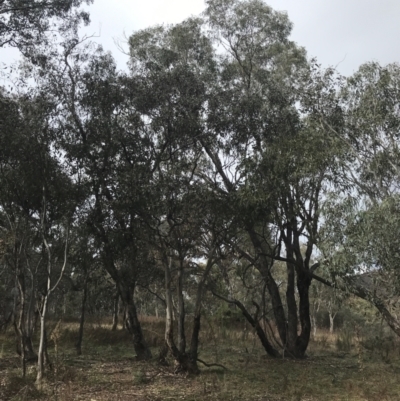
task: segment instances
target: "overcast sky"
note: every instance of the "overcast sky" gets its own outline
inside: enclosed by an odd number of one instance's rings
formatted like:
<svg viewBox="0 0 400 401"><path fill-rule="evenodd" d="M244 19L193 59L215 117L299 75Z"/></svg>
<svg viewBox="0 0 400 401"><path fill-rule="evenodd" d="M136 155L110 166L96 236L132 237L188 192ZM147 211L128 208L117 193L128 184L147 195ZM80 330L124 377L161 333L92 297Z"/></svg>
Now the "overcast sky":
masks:
<svg viewBox="0 0 400 401"><path fill-rule="evenodd" d="M400 60L400 0L268 0L267 3L277 10L286 11L294 25L292 40L305 47L309 56L316 57L323 66L336 66L340 72L346 75L352 74L363 62L375 60L385 64ZM202 12L205 6L203 0L113 0L96 0L90 8L92 23L89 31L98 32L101 24L101 37L97 39L102 42L105 48L112 51L122 67L125 63L124 56L118 53L112 39L122 37L123 30L128 36L135 30L142 29L155 24L180 22L191 15L196 15Z"/></svg>
<svg viewBox="0 0 400 401"><path fill-rule="evenodd" d="M341 73L349 76L364 62L374 60L384 64L391 62L400 61L400 0L268 0L267 3L277 10L286 11L294 25L292 40L305 47L310 57L316 57L323 66L336 66ZM89 8L92 22L90 27L84 29L86 33L100 33L100 37L95 40L103 44L104 48L111 51L122 69L125 65L127 57L120 53L114 43L114 39L123 38L123 31L128 36L134 31L156 24L179 22L192 15L197 15L203 11L205 6L203 0L96 0ZM0 61L10 61L16 54L0 50Z"/></svg>

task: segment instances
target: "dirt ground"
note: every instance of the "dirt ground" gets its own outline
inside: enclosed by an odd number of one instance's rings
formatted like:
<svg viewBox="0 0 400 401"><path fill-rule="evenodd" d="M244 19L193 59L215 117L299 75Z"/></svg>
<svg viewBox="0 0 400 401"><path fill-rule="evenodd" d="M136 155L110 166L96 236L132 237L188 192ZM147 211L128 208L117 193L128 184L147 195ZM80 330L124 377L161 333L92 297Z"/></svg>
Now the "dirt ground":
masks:
<svg viewBox="0 0 400 401"><path fill-rule="evenodd" d="M300 401L339 400L347 401L400 400L400 355L397 344L390 350L378 347L371 349L355 345L349 351L338 351L333 338L327 338L326 334L310 344L309 355L305 360L272 359L266 356L251 333L245 338L236 338L228 335L213 342L203 342L200 358L208 362L221 364L226 368L201 366L201 375L191 377L173 374L173 360L168 367L160 367L155 359L149 362L136 362L130 341L121 331L114 334L108 331L93 328L88 330L82 356L76 356L71 341L74 332L67 333L57 346L57 353L53 344L50 350L53 366L41 390L34 386L35 366L29 366L26 380L20 377L20 360L15 354L12 341L12 334L0 335L0 401L45 400L70 401L74 400L95 401L109 401L216 400L282 401L287 400ZM157 354L159 348L153 347L153 354Z"/></svg>

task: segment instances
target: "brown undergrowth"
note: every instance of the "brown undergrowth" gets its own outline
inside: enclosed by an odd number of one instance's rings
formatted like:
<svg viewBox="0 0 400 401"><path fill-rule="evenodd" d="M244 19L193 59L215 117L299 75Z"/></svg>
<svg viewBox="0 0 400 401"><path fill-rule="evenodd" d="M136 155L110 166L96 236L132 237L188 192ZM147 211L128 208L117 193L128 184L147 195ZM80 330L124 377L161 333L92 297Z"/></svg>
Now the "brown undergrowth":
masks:
<svg viewBox="0 0 400 401"><path fill-rule="evenodd" d="M49 344L53 367L41 392L34 387L35 367L30 365L26 379L20 378L19 360L16 356L12 332L0 333L0 401L45 400L70 401L75 400L102 401L199 400L300 401L335 400L374 401L400 399L400 347L397 339L384 337L380 343L377 338L367 337L356 328L351 332L332 334L320 331L310 345L308 358L298 361L283 359L274 360L265 355L252 331L242 322L220 322L204 320L201 342L200 358L208 362L223 364L227 369L202 367L201 375L190 377L173 374L173 366L159 367L155 360L150 362L137 362L127 333L122 328L112 333L110 324L88 324L85 330L82 356L75 355L74 344L77 333L77 323L61 323L56 355L53 342ZM155 354L162 343L163 320L152 318L143 318L144 329Z"/></svg>

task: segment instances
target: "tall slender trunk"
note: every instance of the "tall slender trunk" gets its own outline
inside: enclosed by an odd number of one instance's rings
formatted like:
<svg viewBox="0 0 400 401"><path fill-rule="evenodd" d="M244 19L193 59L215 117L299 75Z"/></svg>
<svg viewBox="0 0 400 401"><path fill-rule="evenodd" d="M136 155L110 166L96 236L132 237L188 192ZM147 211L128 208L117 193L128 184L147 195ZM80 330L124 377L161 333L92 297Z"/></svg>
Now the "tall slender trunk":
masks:
<svg viewBox="0 0 400 401"><path fill-rule="evenodd" d="M48 296L49 295L45 295L43 302L42 309L40 312L40 336L38 353L38 357L37 374L36 381L39 386L41 386L44 377L45 359L45 345L46 347L45 340L45 325L46 321L45 320L47 312Z"/></svg>
<svg viewBox="0 0 400 401"><path fill-rule="evenodd" d="M329 311L329 318L330 324L330 328L329 330L332 335L334 331L334 321L336 314L337 313L332 313L332 311Z"/></svg>
<svg viewBox="0 0 400 401"><path fill-rule="evenodd" d="M118 291L117 291L114 297L113 310L113 318L112 329L110 330L114 331L116 330L118 325L119 307L119 295Z"/></svg>
<svg viewBox="0 0 400 401"><path fill-rule="evenodd" d="M183 267L181 262L178 270L177 287L177 292L178 306L177 311L178 333L178 348L181 353L185 353L186 349L185 323L185 311L183 293Z"/></svg>
<svg viewBox="0 0 400 401"><path fill-rule="evenodd" d="M20 354L21 358L22 376L25 377L26 375L26 343L25 339L26 339L25 333L23 325L25 316L25 282L24 277L22 272L18 272L17 277L18 286L19 292L19 298L20 304L19 312L18 321L15 326L19 338Z"/></svg>
<svg viewBox="0 0 400 401"><path fill-rule="evenodd" d="M287 325L288 329L287 342L285 345L285 351L287 351L289 355L296 356L297 352L296 348L297 344L297 336L298 324L297 307L295 295L295 271L294 267L291 263L287 263L287 281L286 296L288 312L288 321Z"/></svg>
<svg viewBox="0 0 400 401"><path fill-rule="evenodd" d="M76 350L78 355L82 355L82 345L84 328L85 316L85 311L87 298L88 288L88 280L87 273L86 273L83 291L81 306L80 327L79 325L78 338L76 344Z"/></svg>
<svg viewBox="0 0 400 401"><path fill-rule="evenodd" d="M174 351L176 347L174 342L173 335L173 304L171 286L172 279L171 275L171 271L170 260L165 264L165 281L166 303L166 316L165 337L165 341L169 349L171 350L172 354L177 353L178 350Z"/></svg>

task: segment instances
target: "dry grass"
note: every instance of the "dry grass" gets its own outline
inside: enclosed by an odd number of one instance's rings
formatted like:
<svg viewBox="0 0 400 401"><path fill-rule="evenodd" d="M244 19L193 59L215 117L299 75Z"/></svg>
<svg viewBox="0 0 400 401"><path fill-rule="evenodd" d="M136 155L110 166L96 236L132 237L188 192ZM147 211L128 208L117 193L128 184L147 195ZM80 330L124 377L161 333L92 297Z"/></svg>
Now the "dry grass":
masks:
<svg viewBox="0 0 400 401"><path fill-rule="evenodd" d="M26 401L35 399L65 401L80 400L101 401L200 400L301 401L324 400L363 401L400 400L400 358L398 341L391 339L381 344L355 334L347 333L350 350L338 349L343 333L332 335L321 331L310 345L308 358L300 361L286 360L273 360L267 357L249 328L242 323L229 324L204 320L203 327L201 353L200 358L209 362L217 362L226 366L228 370L202 367L202 373L194 378L174 375L171 368L160 368L155 361L145 363L135 361L129 337L124 330L111 331L109 325L98 324L94 325L89 324L85 330L83 356L75 356L73 345L78 330L75 323L62 324L57 356L51 354L55 367L43 392L38 392L33 385L35 370L32 365L25 381L19 378L19 360L14 354L13 333L0 334L0 400ZM143 319L145 333L153 345L153 353L157 353L162 338L163 321L152 318Z"/></svg>

